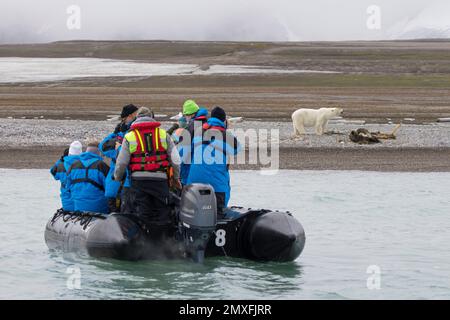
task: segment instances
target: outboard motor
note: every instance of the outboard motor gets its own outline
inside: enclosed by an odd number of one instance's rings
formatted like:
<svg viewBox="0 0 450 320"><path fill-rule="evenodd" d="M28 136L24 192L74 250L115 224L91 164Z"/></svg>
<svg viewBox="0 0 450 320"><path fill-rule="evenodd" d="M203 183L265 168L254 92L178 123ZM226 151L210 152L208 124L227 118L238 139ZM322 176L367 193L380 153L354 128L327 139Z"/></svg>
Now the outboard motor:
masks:
<svg viewBox="0 0 450 320"><path fill-rule="evenodd" d="M182 193L181 200L181 204L179 216L179 230L182 236L187 254L191 256L195 262L204 262L205 250L210 237L214 233L217 222L217 207L215 194L212 186L205 184L193 184L185 186Z"/></svg>

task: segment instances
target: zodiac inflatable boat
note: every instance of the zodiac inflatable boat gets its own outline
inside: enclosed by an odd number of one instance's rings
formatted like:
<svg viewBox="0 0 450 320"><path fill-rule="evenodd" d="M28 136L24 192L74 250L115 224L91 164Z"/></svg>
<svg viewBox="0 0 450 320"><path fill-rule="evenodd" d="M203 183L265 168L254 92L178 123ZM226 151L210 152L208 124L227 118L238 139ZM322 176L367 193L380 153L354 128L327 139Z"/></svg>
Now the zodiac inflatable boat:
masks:
<svg viewBox="0 0 450 320"><path fill-rule="evenodd" d="M210 185L194 184L184 188L181 198L174 197L173 210L174 221L173 237L166 239L162 242L153 240L152 233L142 220L133 215L116 213L105 215L83 212L67 212L59 209L46 225L45 240L48 248L70 252L82 252L94 257L100 257L124 260L135 260L165 258L189 258L201 263L205 257L224 256L243 258L258 261L294 261L301 253L305 244L305 235L302 225L288 212L246 209L241 207L232 207L225 210L225 218L217 219L216 201L214 191Z"/></svg>

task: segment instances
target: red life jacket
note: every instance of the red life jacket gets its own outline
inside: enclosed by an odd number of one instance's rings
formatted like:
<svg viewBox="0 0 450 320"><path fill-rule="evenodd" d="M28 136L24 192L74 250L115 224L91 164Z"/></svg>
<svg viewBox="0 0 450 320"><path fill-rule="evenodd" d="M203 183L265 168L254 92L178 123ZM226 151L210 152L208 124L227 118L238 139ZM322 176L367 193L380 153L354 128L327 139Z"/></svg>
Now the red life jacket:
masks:
<svg viewBox="0 0 450 320"><path fill-rule="evenodd" d="M194 117L194 121L201 121L203 122L207 120L207 116L201 115L203 116L199 116L195 118Z"/></svg>
<svg viewBox="0 0 450 320"><path fill-rule="evenodd" d="M211 126L210 124L206 123L202 125L204 130L208 130L213 129L218 130L222 132L224 132L227 130L223 127L219 126Z"/></svg>
<svg viewBox="0 0 450 320"><path fill-rule="evenodd" d="M130 132L134 132L137 144L136 151L131 153L129 168L131 172L143 171L150 172L166 172L170 166L167 150L163 145L160 138L160 122L143 122L133 124L130 129Z"/></svg>

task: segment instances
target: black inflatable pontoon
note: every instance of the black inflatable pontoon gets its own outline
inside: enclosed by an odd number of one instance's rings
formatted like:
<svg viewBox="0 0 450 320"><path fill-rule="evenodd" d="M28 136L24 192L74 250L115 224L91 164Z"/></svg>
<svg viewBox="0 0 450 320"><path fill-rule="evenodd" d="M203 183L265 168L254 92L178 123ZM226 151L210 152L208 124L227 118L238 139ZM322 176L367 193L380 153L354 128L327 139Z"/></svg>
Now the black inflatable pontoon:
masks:
<svg viewBox="0 0 450 320"><path fill-rule="evenodd" d="M259 261L293 261L299 256L305 246L305 234L302 226L290 213L266 210L256 210L233 207L226 209L226 218L217 220L215 195L210 185L195 184L186 187L179 201L174 203L174 222L173 237L162 242L154 240L151 229L147 228L144 222L133 215L115 213L106 215L84 212L67 212L59 209L46 225L45 240L49 248L69 252L84 252L94 257L104 257L125 260L133 260L167 258L191 258L195 261L202 262L205 256L226 256L243 258Z"/></svg>

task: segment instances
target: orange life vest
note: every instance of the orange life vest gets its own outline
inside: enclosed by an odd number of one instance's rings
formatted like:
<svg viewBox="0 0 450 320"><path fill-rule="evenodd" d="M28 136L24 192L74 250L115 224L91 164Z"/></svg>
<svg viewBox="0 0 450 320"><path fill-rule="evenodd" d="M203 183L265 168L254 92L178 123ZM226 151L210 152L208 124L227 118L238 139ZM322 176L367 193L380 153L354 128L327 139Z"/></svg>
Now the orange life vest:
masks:
<svg viewBox="0 0 450 320"><path fill-rule="evenodd" d="M131 172L143 171L150 172L166 172L170 166L168 159L166 136L166 132L162 129L160 129L160 122L143 122L141 123L136 123L131 126L130 131L126 136L126 137L130 144L131 160L130 158L129 168ZM132 147L131 143L136 145Z"/></svg>

